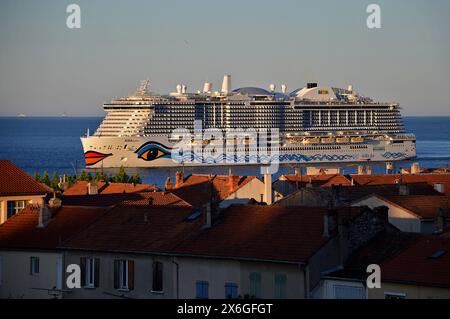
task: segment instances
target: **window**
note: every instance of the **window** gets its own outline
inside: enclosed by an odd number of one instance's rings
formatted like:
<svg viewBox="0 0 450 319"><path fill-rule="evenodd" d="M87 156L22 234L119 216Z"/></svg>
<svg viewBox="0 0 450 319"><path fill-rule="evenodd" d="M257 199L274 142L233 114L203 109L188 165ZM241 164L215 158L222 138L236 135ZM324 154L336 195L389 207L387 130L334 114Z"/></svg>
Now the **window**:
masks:
<svg viewBox="0 0 450 319"><path fill-rule="evenodd" d="M250 293L251 297L260 298L261 298L261 274L259 273L254 272L250 274Z"/></svg>
<svg viewBox="0 0 450 319"><path fill-rule="evenodd" d="M404 293L389 292L385 292L384 295L385 295L385 299L406 299L406 294Z"/></svg>
<svg viewBox="0 0 450 319"><path fill-rule="evenodd" d="M81 257L80 266L81 264L81 272L82 286L86 288L90 288L99 287L99 270L100 262L99 258L89 257Z"/></svg>
<svg viewBox="0 0 450 319"><path fill-rule="evenodd" d="M274 297L278 299L282 299L286 298L286 286L287 276L284 274L275 274L275 279L274 277L275 284L275 288Z"/></svg>
<svg viewBox="0 0 450 319"><path fill-rule="evenodd" d="M39 257L32 257L34 256L30 257L30 273L31 275L35 275L39 274Z"/></svg>
<svg viewBox="0 0 450 319"><path fill-rule="evenodd" d="M24 208L26 207L27 201L8 201L7 204L7 219L18 213Z"/></svg>
<svg viewBox="0 0 450 319"><path fill-rule="evenodd" d="M114 260L114 288L120 290L134 290L134 260Z"/></svg>
<svg viewBox="0 0 450 319"><path fill-rule="evenodd" d="M235 283L226 283L225 286L225 298L228 299L236 299L238 295L238 285Z"/></svg>
<svg viewBox="0 0 450 319"><path fill-rule="evenodd" d="M163 264L160 262L154 262L153 265L153 274L152 291L157 292L162 292L163 290Z"/></svg>
<svg viewBox="0 0 450 319"><path fill-rule="evenodd" d="M334 298L337 299L365 299L364 293L364 289L361 287L352 286L338 285L334 285L333 288L334 294Z"/></svg>
<svg viewBox="0 0 450 319"><path fill-rule="evenodd" d="M199 299L208 299L208 291L209 283L206 281L197 281L196 284L196 298Z"/></svg>

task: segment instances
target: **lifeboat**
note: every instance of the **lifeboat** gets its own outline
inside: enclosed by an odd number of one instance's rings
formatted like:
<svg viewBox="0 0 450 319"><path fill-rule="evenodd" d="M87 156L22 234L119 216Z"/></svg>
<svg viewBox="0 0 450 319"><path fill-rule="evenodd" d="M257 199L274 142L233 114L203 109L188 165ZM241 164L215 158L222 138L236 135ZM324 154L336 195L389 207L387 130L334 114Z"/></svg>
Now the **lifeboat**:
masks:
<svg viewBox="0 0 450 319"><path fill-rule="evenodd" d="M321 141L322 144L330 144L334 142L334 138L322 138Z"/></svg>
<svg viewBox="0 0 450 319"><path fill-rule="evenodd" d="M347 143L351 140L347 137L337 137L336 140L337 143Z"/></svg>
<svg viewBox="0 0 450 319"><path fill-rule="evenodd" d="M304 139L304 142L308 144L315 143L320 143L320 138L306 138L308 139Z"/></svg>
<svg viewBox="0 0 450 319"><path fill-rule="evenodd" d="M352 143L361 143L365 140L361 137L352 137L351 140Z"/></svg>

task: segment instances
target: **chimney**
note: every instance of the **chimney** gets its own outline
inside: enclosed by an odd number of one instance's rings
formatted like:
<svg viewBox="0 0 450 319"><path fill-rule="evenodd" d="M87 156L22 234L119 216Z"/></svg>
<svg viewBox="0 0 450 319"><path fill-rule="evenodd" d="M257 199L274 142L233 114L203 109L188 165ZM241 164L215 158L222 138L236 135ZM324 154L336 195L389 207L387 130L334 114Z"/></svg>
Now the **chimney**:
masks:
<svg viewBox="0 0 450 319"><path fill-rule="evenodd" d="M238 185L240 178L239 176L232 174L231 173L228 177L228 187L229 187L231 192L234 192L236 189Z"/></svg>
<svg viewBox="0 0 450 319"><path fill-rule="evenodd" d="M445 187L443 183L435 183L434 185L434 189L438 192L443 193L445 193Z"/></svg>
<svg viewBox="0 0 450 319"><path fill-rule="evenodd" d="M409 186L407 184L401 183L399 184L398 185L399 191L399 195L404 196L410 195L410 193Z"/></svg>
<svg viewBox="0 0 450 319"><path fill-rule="evenodd" d="M212 224L212 219L211 206L211 202L209 202L205 204L205 221L204 228L211 228Z"/></svg>
<svg viewBox="0 0 450 319"><path fill-rule="evenodd" d="M53 199L52 197L49 201L49 208L53 210L55 210L59 209L62 205L62 201L58 198L56 196L56 192L53 193Z"/></svg>
<svg viewBox="0 0 450 319"><path fill-rule="evenodd" d="M281 84L281 92L284 94L286 94L287 90L287 88L286 84Z"/></svg>
<svg viewBox="0 0 450 319"><path fill-rule="evenodd" d="M371 175L372 173L372 167L369 165L367 165L366 168L366 174Z"/></svg>
<svg viewBox="0 0 450 319"><path fill-rule="evenodd" d="M337 212L334 208L329 208L325 214L324 217L323 237L330 237L337 225Z"/></svg>
<svg viewBox="0 0 450 319"><path fill-rule="evenodd" d="M364 173L364 166L362 165L358 165L358 175L363 175Z"/></svg>
<svg viewBox="0 0 450 319"><path fill-rule="evenodd" d="M273 202L272 197L273 196L272 191L272 175L268 172L266 171L264 175L264 203L265 201L267 205L272 205Z"/></svg>
<svg viewBox="0 0 450 319"><path fill-rule="evenodd" d="M306 188L312 188L313 187L312 183L312 179L313 178L309 177L309 180L307 184L306 183Z"/></svg>
<svg viewBox="0 0 450 319"><path fill-rule="evenodd" d="M435 229L434 233L436 234L440 234L444 231L445 227L446 220L444 212L445 211L441 208L439 208L438 213L436 217L435 224Z"/></svg>
<svg viewBox="0 0 450 319"><path fill-rule="evenodd" d="M411 174L419 174L420 172L420 165L417 161L415 164L414 162L411 166Z"/></svg>
<svg viewBox="0 0 450 319"><path fill-rule="evenodd" d="M178 171L176 172L175 183L175 187L173 188L178 188L182 186L184 181L184 177L182 172Z"/></svg>
<svg viewBox="0 0 450 319"><path fill-rule="evenodd" d="M93 183L89 182L87 185L88 195L96 195L98 194L98 190L97 185L94 181Z"/></svg>
<svg viewBox="0 0 450 319"><path fill-rule="evenodd" d="M173 186L172 182L170 178L171 177L167 177L166 181L165 182L165 190L167 191L172 190Z"/></svg>
<svg viewBox="0 0 450 319"><path fill-rule="evenodd" d="M231 76L229 74L225 74L223 78L223 80L221 92L226 95L230 93L231 91Z"/></svg>
<svg viewBox="0 0 450 319"><path fill-rule="evenodd" d="M51 216L51 214L47 206L45 204L44 206L40 205L38 207L38 223L37 227L39 228L43 228L47 225L50 220Z"/></svg>

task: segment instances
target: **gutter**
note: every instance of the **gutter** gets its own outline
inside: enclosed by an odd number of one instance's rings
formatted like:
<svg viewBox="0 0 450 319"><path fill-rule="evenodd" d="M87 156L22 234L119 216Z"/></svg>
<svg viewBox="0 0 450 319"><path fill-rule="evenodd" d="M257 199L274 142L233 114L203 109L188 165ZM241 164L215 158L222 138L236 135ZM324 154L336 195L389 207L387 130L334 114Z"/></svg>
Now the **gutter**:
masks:
<svg viewBox="0 0 450 319"><path fill-rule="evenodd" d="M176 256L172 258L172 263L175 264L176 268L176 299L179 299L179 263L175 261Z"/></svg>

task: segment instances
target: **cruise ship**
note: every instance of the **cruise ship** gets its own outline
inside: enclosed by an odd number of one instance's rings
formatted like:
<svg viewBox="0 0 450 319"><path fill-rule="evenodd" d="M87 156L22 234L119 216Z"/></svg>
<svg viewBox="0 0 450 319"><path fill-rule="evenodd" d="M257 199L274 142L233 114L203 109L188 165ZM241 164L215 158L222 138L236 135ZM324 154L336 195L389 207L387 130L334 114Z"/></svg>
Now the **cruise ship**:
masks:
<svg viewBox="0 0 450 319"><path fill-rule="evenodd" d="M116 98L103 105L106 115L94 134L81 137L86 167L155 167L259 164L277 160L280 164L331 164L380 162L389 163L416 158L416 140L414 134L406 133L398 103L377 102L356 92L350 84L347 88L338 88L310 83L289 93L286 85L282 84L279 91L272 83L269 88L247 87L231 89L231 75L225 75L220 90L214 91L211 82L204 83L202 90L189 93L185 84L176 85L176 91L165 95L149 91L150 84L148 80L142 82L135 93L123 98ZM267 138L270 142L261 147L252 135L236 140L222 149L228 151L232 148L237 154L246 154L238 160L235 154L231 160L225 151L214 157L214 151L199 159L196 152L177 152L181 136L174 136L173 131L181 128L193 132L199 120L204 131L213 128L226 132L233 129L252 130L259 132L278 129L278 138ZM211 147L215 139L191 139L187 143L198 148ZM247 154L248 151L256 151L256 156Z"/></svg>

